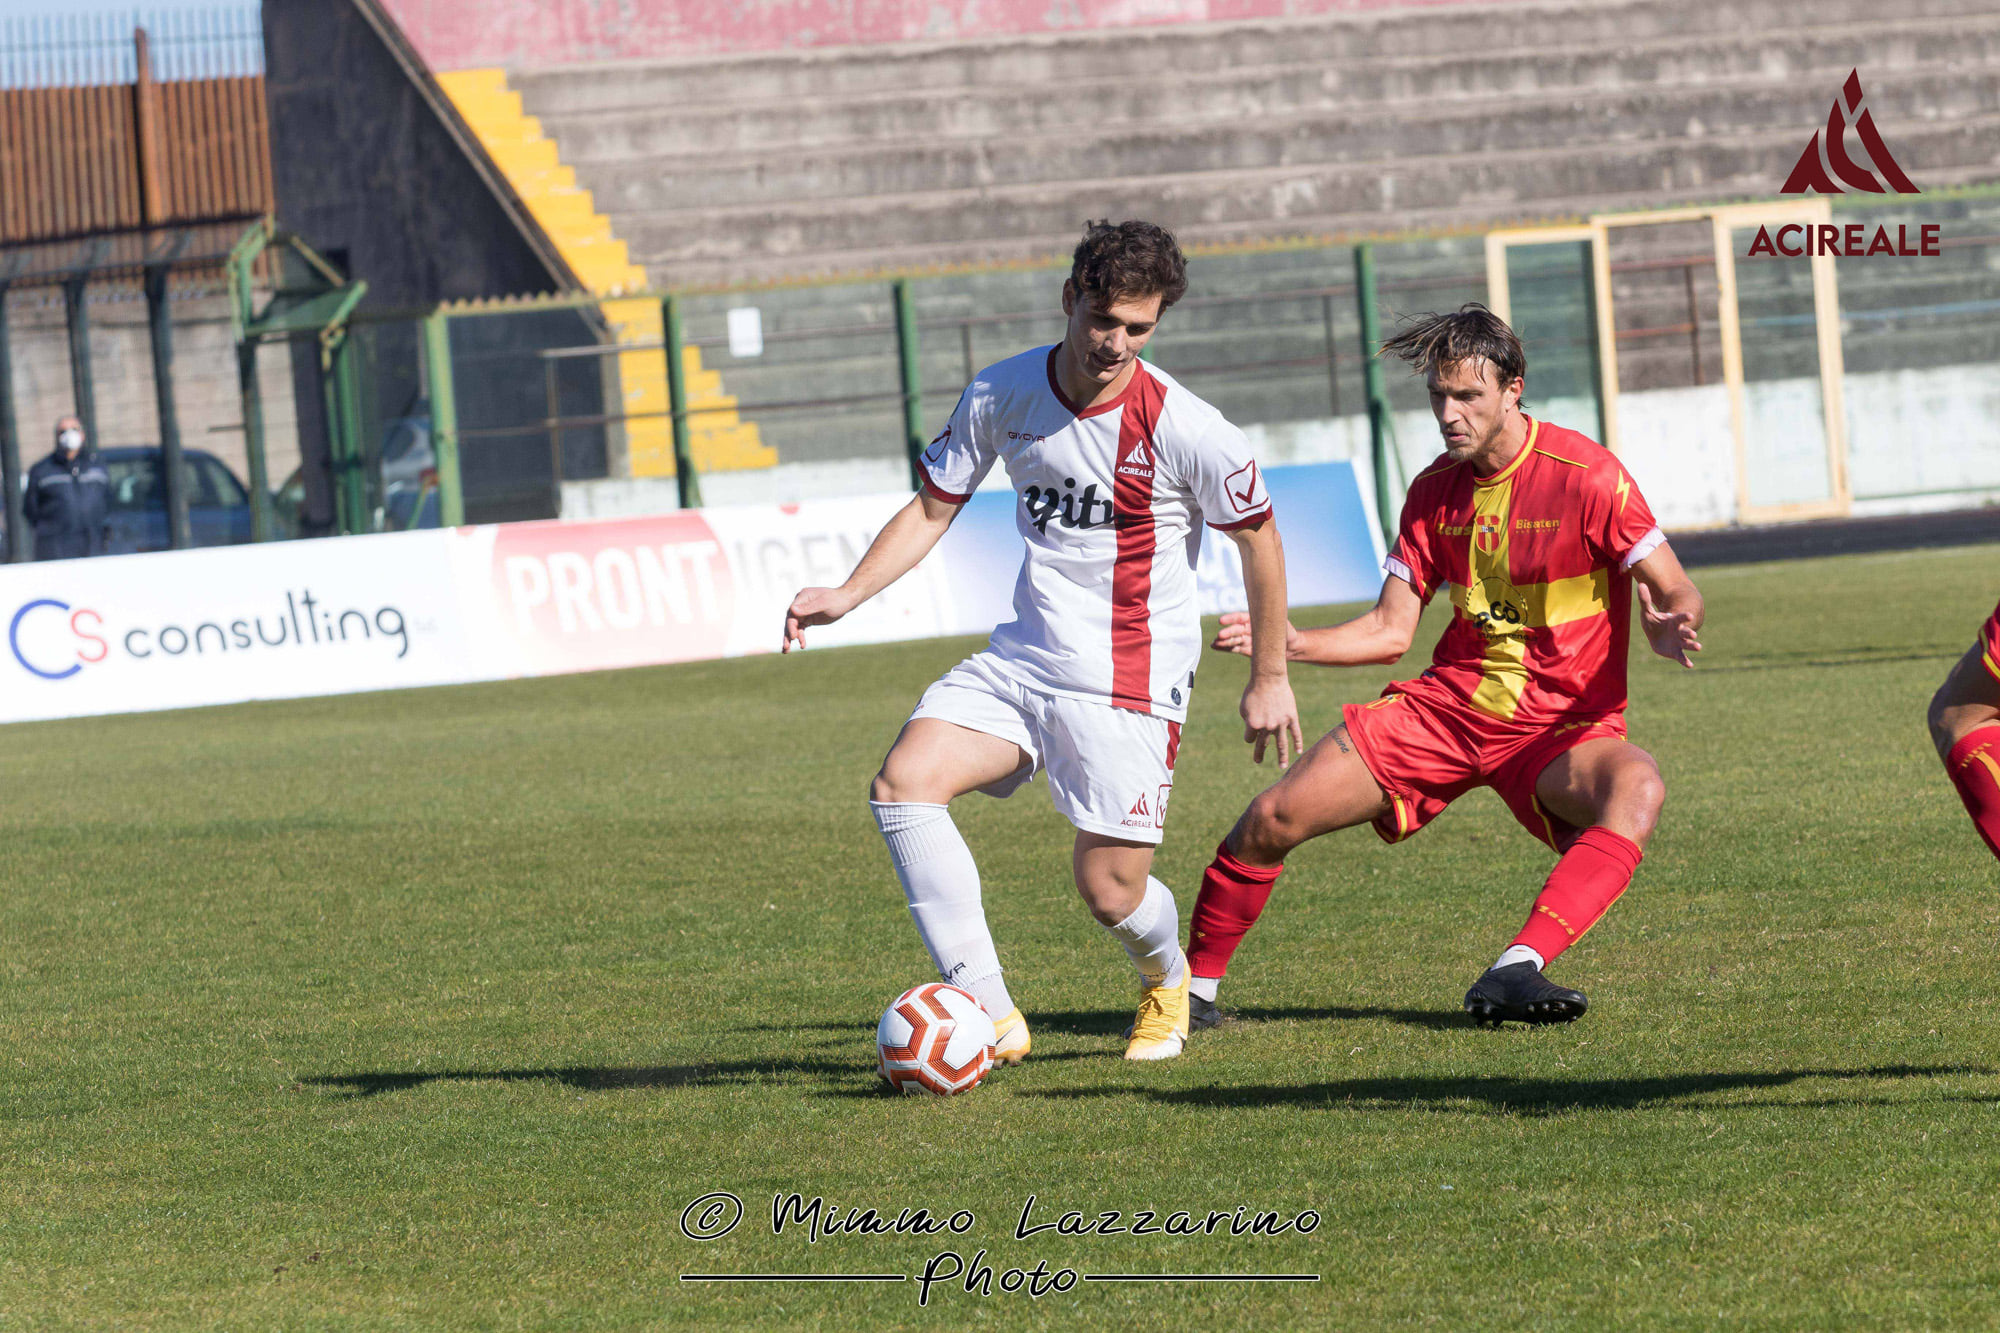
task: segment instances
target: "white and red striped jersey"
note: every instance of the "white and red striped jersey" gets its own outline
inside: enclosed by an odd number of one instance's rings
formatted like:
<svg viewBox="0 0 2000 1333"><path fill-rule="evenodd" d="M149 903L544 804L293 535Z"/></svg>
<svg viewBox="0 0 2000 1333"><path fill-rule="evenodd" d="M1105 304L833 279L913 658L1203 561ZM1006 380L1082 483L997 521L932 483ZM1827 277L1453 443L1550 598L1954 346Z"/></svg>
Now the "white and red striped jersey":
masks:
<svg viewBox="0 0 2000 1333"><path fill-rule="evenodd" d="M1015 619L994 630L988 656L1030 688L1183 720L1201 644L1195 572L1203 522L1227 531L1269 518L1272 505L1245 436L1215 409L1158 369L1141 362L1118 398L1081 412L1065 397L1055 377L1056 346L1028 351L983 370L965 390L948 425L921 457L925 488L954 504L967 501L996 461L1003 463L1017 497L1016 522L1028 549L1013 596Z"/></svg>

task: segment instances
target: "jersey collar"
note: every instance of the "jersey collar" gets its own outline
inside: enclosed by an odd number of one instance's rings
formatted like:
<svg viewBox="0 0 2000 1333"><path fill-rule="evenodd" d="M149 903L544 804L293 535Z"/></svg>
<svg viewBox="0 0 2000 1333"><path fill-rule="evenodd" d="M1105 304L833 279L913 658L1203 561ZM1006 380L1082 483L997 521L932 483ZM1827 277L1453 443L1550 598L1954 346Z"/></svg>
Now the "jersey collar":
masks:
<svg viewBox="0 0 2000 1333"><path fill-rule="evenodd" d="M1518 472L1535 449L1540 425L1539 421L1527 416L1530 426L1528 437L1514 459L1505 467L1491 476L1482 478L1474 474L1475 486L1486 487L1497 485L1511 478Z"/></svg>
<svg viewBox="0 0 2000 1333"><path fill-rule="evenodd" d="M1147 374L1143 361L1135 364L1134 372L1126 387L1115 398L1087 409L1078 408L1062 389L1055 371L1056 361L1061 347L1059 343L1050 347L1046 363L1046 373L1050 390L1061 406L1079 419L1094 417L1114 410L1125 405L1134 398Z"/></svg>

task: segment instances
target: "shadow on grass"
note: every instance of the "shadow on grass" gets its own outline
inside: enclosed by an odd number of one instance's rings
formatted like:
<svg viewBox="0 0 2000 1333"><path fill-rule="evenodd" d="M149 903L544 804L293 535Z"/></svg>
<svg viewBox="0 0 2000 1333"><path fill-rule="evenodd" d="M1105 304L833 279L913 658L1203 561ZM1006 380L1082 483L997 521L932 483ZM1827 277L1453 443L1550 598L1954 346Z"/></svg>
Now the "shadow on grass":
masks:
<svg viewBox="0 0 2000 1333"><path fill-rule="evenodd" d="M1293 1105L1304 1108L1379 1110L1412 1108L1480 1114L1495 1111L1541 1116L1583 1110L1656 1108L1711 1095L1774 1089L1804 1081L1869 1081L1991 1075L1994 1071L1980 1067L1891 1065L1849 1069L1802 1069L1762 1072L1695 1073L1621 1079L1545 1079L1490 1076L1355 1079L1293 1085L1252 1085L1172 1089L1117 1087L1036 1090L1023 1095L1059 1100L1140 1096L1163 1104L1212 1107ZM1865 1105L1878 1102L1857 1089L1853 1094L1796 1101L1706 1103L1702 1109L1744 1109L1760 1106L1799 1108ZM2000 1093L1989 1096L1954 1096L1950 1100L2000 1104Z"/></svg>
<svg viewBox="0 0 2000 1333"><path fill-rule="evenodd" d="M305 1086L327 1088L358 1098L409 1090L434 1082L554 1082L582 1091L611 1091L636 1088L663 1090L690 1087L764 1083L791 1075L817 1080L872 1076L872 1066L857 1061L809 1058L719 1062L628 1068L576 1067L354 1073L305 1077L298 1081Z"/></svg>
<svg viewBox="0 0 2000 1333"><path fill-rule="evenodd" d="M880 1088L872 1062L807 1057L784 1059L728 1061L649 1067L556 1067L512 1069L375 1072L312 1076L297 1080L302 1086L320 1088L358 1098L411 1090L433 1082L472 1083L519 1083L552 1082L581 1091L613 1091L631 1089L669 1090L693 1087L767 1085L782 1081L851 1085L823 1089L823 1096L877 1096ZM1094 1052L1067 1052L1034 1057L1037 1064L1094 1057Z"/></svg>
<svg viewBox="0 0 2000 1333"><path fill-rule="evenodd" d="M875 1020L863 1019L781 1023L760 1023L744 1025L728 1030L749 1033L790 1033L816 1031L856 1033L871 1032L875 1029Z"/></svg>
<svg viewBox="0 0 2000 1333"><path fill-rule="evenodd" d="M1726 662L1696 664L1699 669L1709 673L1733 673L1810 668L1821 669L1868 665L1914 662L1941 662L1959 656L1963 649L1941 647L1911 651L1900 645L1895 648L1868 648L1735 654Z"/></svg>
<svg viewBox="0 0 2000 1333"><path fill-rule="evenodd" d="M1461 1011L1378 1007L1332 1006L1250 1006L1225 1009L1225 1026L1271 1022L1382 1021L1434 1030L1452 1030L1470 1027L1470 1021ZM1134 1019L1131 1009L1106 1009L1102 1010L1032 1011L1028 1016L1033 1033L1089 1037L1121 1036ZM778 1033L824 1032L850 1034L872 1033L873 1025L870 1021L839 1020L781 1024L751 1024L733 1030L743 1032Z"/></svg>
<svg viewBox="0 0 2000 1333"><path fill-rule="evenodd" d="M1225 1007L1223 1032L1234 1026L1271 1022L1383 1021L1433 1030L1469 1029L1471 1022L1461 1011L1376 1007L1330 1006L1248 1006L1240 1008ZM1030 1028L1038 1034L1044 1032L1086 1037L1121 1036L1133 1020L1132 1010L1034 1012L1029 1015Z"/></svg>
<svg viewBox="0 0 2000 1333"><path fill-rule="evenodd" d="M1239 1009L1224 1008L1225 1020L1224 1029L1234 1023L1293 1021L1382 1021L1434 1030L1457 1030L1470 1028L1472 1024L1467 1015L1458 1009L1440 1010L1376 1007L1333 1006L1320 1008L1299 1006L1271 1007L1252 1006Z"/></svg>

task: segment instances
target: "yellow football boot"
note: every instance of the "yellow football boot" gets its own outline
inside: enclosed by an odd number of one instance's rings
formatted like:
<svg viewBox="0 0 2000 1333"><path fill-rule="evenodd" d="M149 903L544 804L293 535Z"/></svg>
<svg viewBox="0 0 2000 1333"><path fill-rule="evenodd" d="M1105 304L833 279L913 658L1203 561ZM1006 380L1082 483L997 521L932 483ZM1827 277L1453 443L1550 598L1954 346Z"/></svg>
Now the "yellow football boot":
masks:
<svg viewBox="0 0 2000 1333"><path fill-rule="evenodd" d="M1182 982L1172 987L1162 985L1145 988L1124 1056L1129 1060L1155 1060L1170 1059L1181 1054L1189 1029L1189 980L1185 972Z"/></svg>
<svg viewBox="0 0 2000 1333"><path fill-rule="evenodd" d="M1028 1027L1020 1010L1014 1007L1005 1017L996 1020L995 1025L998 1038L993 1050L993 1057L996 1064L1017 1065L1030 1053L1031 1041Z"/></svg>

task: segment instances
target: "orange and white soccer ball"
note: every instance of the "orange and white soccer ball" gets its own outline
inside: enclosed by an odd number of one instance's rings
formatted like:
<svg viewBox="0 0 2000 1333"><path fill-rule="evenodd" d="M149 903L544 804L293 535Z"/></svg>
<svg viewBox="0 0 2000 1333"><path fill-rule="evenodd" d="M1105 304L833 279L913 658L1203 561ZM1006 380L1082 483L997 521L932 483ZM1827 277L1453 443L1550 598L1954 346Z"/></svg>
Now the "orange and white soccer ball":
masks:
<svg viewBox="0 0 2000 1333"><path fill-rule="evenodd" d="M978 1085L991 1070L997 1034L991 1019L970 992L936 981L907 990L890 1005L878 1023L877 1038L880 1077L904 1093L949 1096L967 1091Z"/></svg>

